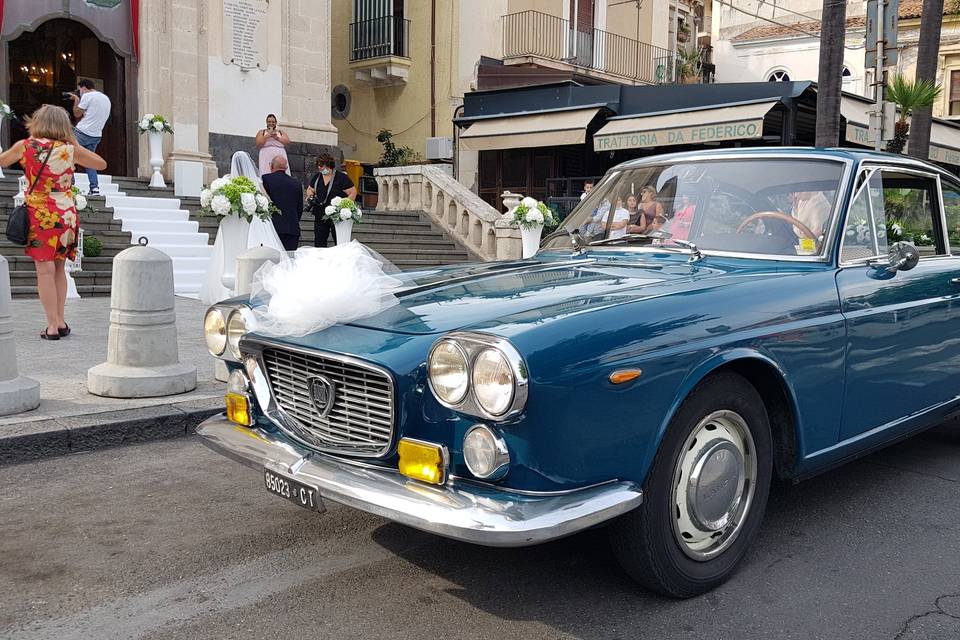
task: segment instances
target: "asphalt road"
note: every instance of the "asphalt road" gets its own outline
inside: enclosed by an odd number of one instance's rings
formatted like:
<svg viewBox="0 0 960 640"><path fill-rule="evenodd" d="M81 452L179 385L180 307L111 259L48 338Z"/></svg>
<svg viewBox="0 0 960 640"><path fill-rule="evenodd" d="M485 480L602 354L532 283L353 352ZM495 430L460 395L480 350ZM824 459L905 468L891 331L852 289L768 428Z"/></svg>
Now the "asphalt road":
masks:
<svg viewBox="0 0 960 640"><path fill-rule="evenodd" d="M671 602L638 590L615 565L602 529L525 551L487 549L441 539L333 504L322 517L264 493L259 475L211 452L194 439L153 443L0 468L0 637L24 639L186 638L512 638L799 639L960 638L960 425L944 427L802 484L775 486L762 534L741 570L724 587L698 599Z"/></svg>

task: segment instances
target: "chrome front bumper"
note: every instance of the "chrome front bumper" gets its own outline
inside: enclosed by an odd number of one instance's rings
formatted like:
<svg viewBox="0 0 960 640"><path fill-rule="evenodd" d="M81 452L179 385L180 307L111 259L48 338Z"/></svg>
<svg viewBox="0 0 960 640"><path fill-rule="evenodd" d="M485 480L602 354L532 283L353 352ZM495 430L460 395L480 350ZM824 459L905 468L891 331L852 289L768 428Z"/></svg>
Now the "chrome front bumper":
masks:
<svg viewBox="0 0 960 640"><path fill-rule="evenodd" d="M208 447L255 469L271 468L318 489L323 498L359 509L419 529L451 538L489 546L515 547L532 545L563 537L604 522L635 508L643 502L641 488L631 482L612 482L569 492L545 494L527 494L453 481L441 486L434 486L406 478L395 471L360 463L350 463L294 445L269 432L237 426L221 415L206 420L196 430Z"/></svg>

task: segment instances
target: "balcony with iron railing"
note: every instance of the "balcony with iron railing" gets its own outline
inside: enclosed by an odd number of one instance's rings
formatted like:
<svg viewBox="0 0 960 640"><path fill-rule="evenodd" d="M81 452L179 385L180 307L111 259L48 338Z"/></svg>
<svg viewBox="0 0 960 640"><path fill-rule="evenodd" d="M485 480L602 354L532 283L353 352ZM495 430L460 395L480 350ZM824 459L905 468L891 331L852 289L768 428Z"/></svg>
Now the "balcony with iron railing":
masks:
<svg viewBox="0 0 960 640"><path fill-rule="evenodd" d="M355 72L355 79L376 86L389 86L406 83L411 62L409 48L410 21L399 16L385 16L377 18L350 23L350 63Z"/></svg>
<svg viewBox="0 0 960 640"><path fill-rule="evenodd" d="M602 30L575 28L571 21L538 11L529 10L503 16L503 40L504 60L505 64L542 61L571 66L601 77L638 84L674 83L680 80L677 70L677 56L673 51Z"/></svg>

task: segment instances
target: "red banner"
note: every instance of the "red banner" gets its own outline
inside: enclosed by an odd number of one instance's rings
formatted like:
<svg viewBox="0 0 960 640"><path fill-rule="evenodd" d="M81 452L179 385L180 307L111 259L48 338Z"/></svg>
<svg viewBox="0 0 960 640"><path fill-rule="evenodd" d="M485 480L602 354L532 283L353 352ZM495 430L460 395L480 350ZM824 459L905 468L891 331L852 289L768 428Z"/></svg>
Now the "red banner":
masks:
<svg viewBox="0 0 960 640"><path fill-rule="evenodd" d="M131 0L131 20L133 51L134 56L139 60L139 0ZM0 15L0 29L2 29L2 15ZM2 9L3 4L3 0L0 0L0 9Z"/></svg>

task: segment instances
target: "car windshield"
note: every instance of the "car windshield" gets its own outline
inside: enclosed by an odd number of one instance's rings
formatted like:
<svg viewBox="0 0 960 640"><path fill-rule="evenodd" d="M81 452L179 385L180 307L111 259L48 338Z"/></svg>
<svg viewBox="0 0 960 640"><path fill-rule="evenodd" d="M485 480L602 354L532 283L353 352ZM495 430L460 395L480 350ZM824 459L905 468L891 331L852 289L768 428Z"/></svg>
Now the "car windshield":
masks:
<svg viewBox="0 0 960 640"><path fill-rule="evenodd" d="M561 224L560 228L545 241L545 248L570 248L570 233L579 234L586 246L634 244L679 247L694 242L698 249L761 255L794 256L817 256L822 254L832 220L844 165L836 161L817 159L723 159L695 162L668 163L611 171Z"/></svg>

